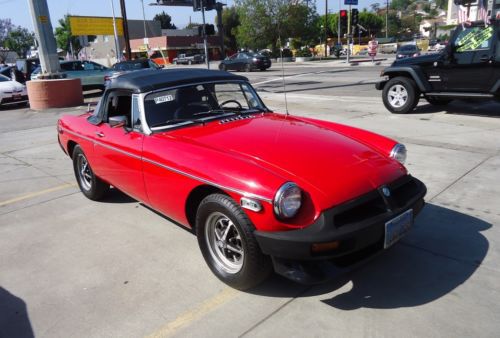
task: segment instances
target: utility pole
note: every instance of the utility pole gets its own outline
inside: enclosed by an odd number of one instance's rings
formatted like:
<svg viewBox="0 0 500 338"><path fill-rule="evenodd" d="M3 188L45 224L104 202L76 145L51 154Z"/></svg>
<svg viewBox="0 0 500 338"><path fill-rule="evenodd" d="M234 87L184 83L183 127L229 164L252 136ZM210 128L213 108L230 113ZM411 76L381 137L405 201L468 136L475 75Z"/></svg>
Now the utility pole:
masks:
<svg viewBox="0 0 500 338"><path fill-rule="evenodd" d="M349 5L348 15L347 34L347 42L348 46L347 51L347 63L351 62L350 61L350 57L351 33L351 15L352 5Z"/></svg>
<svg viewBox="0 0 500 338"><path fill-rule="evenodd" d="M339 0L339 4L338 21L338 45L341 45L341 34L340 30L341 32L340 16L341 4L341 0Z"/></svg>
<svg viewBox="0 0 500 338"><path fill-rule="evenodd" d="M127 58L127 60L131 60L131 52L129 35L128 28L128 24L127 17L126 13L125 0L120 0L120 4L123 21L123 31L125 42L125 50Z"/></svg>
<svg viewBox="0 0 500 338"><path fill-rule="evenodd" d="M221 58L225 60L225 56L224 35L224 29L222 19L222 15L224 3L218 2L216 3L217 19L217 27L219 35L220 46L221 50Z"/></svg>
<svg viewBox="0 0 500 338"><path fill-rule="evenodd" d="M386 28L386 38L388 38L388 22L389 6L389 0L386 0L386 26L385 24Z"/></svg>
<svg viewBox="0 0 500 338"><path fill-rule="evenodd" d="M60 73L60 67L57 52L56 41L53 34L53 30L50 18L47 2L46 0L28 0L34 27L36 38L38 42L38 49L43 78L58 78L62 77Z"/></svg>
<svg viewBox="0 0 500 338"><path fill-rule="evenodd" d="M122 53L119 42L117 30L115 13L114 8L114 0L111 0L111 4L113 20L114 38L115 42L115 46L117 62L119 62L122 58Z"/></svg>
<svg viewBox="0 0 500 338"><path fill-rule="evenodd" d="M325 41L324 42L324 53L326 59L328 57L327 46L328 48L327 41L328 22L328 0L325 0L325 26L324 37Z"/></svg>
<svg viewBox="0 0 500 338"><path fill-rule="evenodd" d="M144 35L144 38L147 38L146 20L145 16L144 1L145 0L141 0L143 16Z"/></svg>

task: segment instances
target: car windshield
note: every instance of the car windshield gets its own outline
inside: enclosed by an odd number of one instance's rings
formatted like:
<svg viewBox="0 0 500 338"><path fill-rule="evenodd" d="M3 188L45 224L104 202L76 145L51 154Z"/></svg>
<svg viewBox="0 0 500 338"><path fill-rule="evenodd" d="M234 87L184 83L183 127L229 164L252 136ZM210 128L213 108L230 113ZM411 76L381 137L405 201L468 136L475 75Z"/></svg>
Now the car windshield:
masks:
<svg viewBox="0 0 500 338"><path fill-rule="evenodd" d="M242 82L220 82L215 83L210 83L185 86L159 91L146 96L144 102L146 120L152 131L156 131L181 125L187 125L206 122L212 119L241 114L267 110L253 89L249 84Z"/></svg>
<svg viewBox="0 0 500 338"><path fill-rule="evenodd" d="M113 70L125 71L132 70L136 70L150 68L155 68L155 69L159 68L157 65L152 62L150 62L147 60L143 61L118 63L113 66Z"/></svg>
<svg viewBox="0 0 500 338"><path fill-rule="evenodd" d="M5 76L0 74L0 82L4 82L9 81L11 80L9 78Z"/></svg>

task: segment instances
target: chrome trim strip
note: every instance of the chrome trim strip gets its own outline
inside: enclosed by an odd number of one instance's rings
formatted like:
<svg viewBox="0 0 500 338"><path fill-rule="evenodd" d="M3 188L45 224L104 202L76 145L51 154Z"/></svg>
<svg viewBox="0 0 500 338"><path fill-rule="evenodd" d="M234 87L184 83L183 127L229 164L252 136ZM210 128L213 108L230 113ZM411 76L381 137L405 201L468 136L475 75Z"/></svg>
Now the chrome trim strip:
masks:
<svg viewBox="0 0 500 338"><path fill-rule="evenodd" d="M272 203L272 199L271 199L258 195L222 185L206 179L184 172L172 167L168 166L147 158L139 156L117 148L112 146L107 145L95 140L68 130L65 128L61 128L63 131L75 136L79 137L108 149L116 151L122 154L154 165L159 167L179 174L213 186L218 188L236 193L249 198L254 198L265 202Z"/></svg>

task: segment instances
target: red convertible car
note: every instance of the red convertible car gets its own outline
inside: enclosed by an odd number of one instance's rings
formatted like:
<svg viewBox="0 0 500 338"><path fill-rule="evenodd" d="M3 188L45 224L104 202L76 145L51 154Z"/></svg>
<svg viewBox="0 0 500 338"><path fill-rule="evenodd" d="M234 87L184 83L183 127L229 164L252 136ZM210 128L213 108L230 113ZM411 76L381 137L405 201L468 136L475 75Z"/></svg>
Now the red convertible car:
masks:
<svg viewBox="0 0 500 338"><path fill-rule="evenodd" d="M94 111L78 116L64 116L57 122L58 138L62 148L73 160L76 179L83 194L90 199L99 200L113 186L195 232L201 251L209 267L218 278L234 288L247 289L259 284L274 271L296 281L306 283L324 280L334 273L389 247L400 239L411 227L415 217L423 207L426 190L424 184L409 174L403 164L407 152L403 145L377 134L340 124L272 112L264 104L246 78L225 72L199 69L157 71L144 70L122 75L110 84Z"/></svg>

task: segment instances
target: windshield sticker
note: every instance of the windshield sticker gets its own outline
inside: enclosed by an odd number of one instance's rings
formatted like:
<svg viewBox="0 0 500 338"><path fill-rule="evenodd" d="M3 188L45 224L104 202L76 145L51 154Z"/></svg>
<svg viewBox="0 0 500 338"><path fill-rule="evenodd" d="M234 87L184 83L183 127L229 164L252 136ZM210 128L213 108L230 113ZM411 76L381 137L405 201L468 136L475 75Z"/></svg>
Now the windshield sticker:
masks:
<svg viewBox="0 0 500 338"><path fill-rule="evenodd" d="M487 42L493 37L493 28L494 27L490 26L485 29L481 30L473 30L469 32L464 36L458 40L456 44L458 47L456 52L463 52L473 50L480 48L488 48L489 43Z"/></svg>
<svg viewBox="0 0 500 338"><path fill-rule="evenodd" d="M167 102L170 102L174 100L174 97L171 95L166 95L162 96L156 97L154 99L155 104L159 104Z"/></svg>

